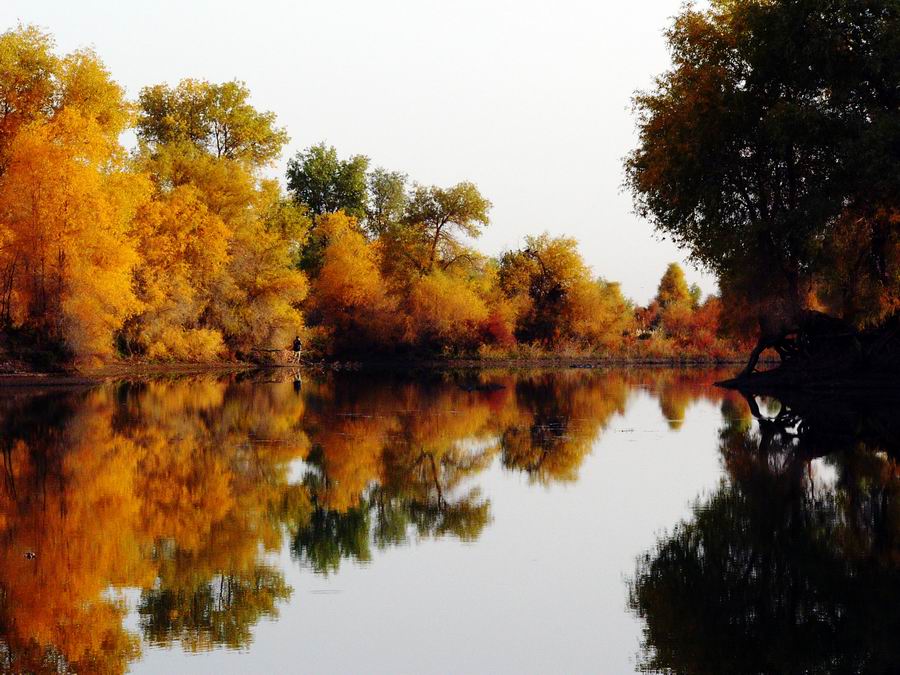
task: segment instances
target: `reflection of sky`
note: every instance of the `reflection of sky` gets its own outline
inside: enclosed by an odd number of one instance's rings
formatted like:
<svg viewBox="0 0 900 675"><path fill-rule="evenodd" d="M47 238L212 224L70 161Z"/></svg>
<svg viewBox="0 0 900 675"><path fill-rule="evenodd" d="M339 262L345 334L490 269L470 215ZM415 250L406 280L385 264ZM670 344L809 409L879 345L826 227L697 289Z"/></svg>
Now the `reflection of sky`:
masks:
<svg viewBox="0 0 900 675"><path fill-rule="evenodd" d="M295 484L300 482L306 472L310 470L310 466L304 459L296 458L289 463L288 468L288 473L287 482L291 484Z"/></svg>
<svg viewBox="0 0 900 675"><path fill-rule="evenodd" d="M690 514L690 505L717 485L722 472L716 437L722 419L717 405L701 400L689 407L680 430L671 431L655 397L641 391L632 395L625 415L613 417L579 470L578 482L541 486L530 483L525 473L504 471L498 461L472 481L491 502L492 520L475 543L463 544L452 537L374 551L371 563L363 565L345 559L337 572L323 578L292 562L286 545L278 562L294 592L276 620L262 619L253 629L253 643L239 654L221 650L186 657L180 649L144 649L143 659L132 665L134 672L243 673L247 672L386 673L625 673L633 671L641 624L627 611L625 578L633 573L636 556L654 545L659 534ZM126 625L137 627L133 612Z"/></svg>
<svg viewBox="0 0 900 675"><path fill-rule="evenodd" d="M812 487L815 492L822 493L833 492L837 486L839 476L838 471L838 467L826 457L811 459L809 472L812 482Z"/></svg>

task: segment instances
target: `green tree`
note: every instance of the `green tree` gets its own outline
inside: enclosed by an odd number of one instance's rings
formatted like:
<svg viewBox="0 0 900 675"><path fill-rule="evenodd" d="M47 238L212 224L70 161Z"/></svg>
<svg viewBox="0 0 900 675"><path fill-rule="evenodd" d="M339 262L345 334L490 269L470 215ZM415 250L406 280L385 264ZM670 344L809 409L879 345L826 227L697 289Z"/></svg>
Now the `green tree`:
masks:
<svg viewBox="0 0 900 675"><path fill-rule="evenodd" d="M700 306L703 296L702 290L698 284L695 283L690 285L689 290L689 294L692 308L696 309Z"/></svg>
<svg viewBox="0 0 900 675"><path fill-rule="evenodd" d="M488 225L491 202L482 196L475 185L470 182L462 182L449 188L414 186L404 217L404 225L415 235L414 239L420 248L419 264L423 272L430 272L437 263L445 269L465 255L467 250L458 239L460 234L475 238L481 234L482 227Z"/></svg>
<svg viewBox="0 0 900 675"><path fill-rule="evenodd" d="M280 570L265 564L256 563L248 570L218 572L215 579L195 579L188 568L186 575L180 567L190 567L192 561L189 555L182 554L172 561L161 561L162 575L158 587L143 589L138 609L141 631L145 639L152 644L169 647L176 639L187 651L205 651L220 645L239 650L252 642L252 628L264 617L277 618L279 604L290 598L293 589L287 585ZM180 572L192 582L183 587L176 575Z"/></svg>
<svg viewBox="0 0 900 675"><path fill-rule="evenodd" d="M257 111L249 102L250 92L244 83L236 81L215 84L200 80L185 79L174 88L161 84L144 88L139 95L140 111L138 122L138 135L144 142L160 145L188 142L218 158L238 160L256 166L266 165L276 159L288 138L284 130L275 126L275 113Z"/></svg>
<svg viewBox="0 0 900 675"><path fill-rule="evenodd" d="M336 148L320 143L297 153L288 163L287 176L288 189L297 203L306 205L310 213L317 216L342 210L348 215L361 219L365 217L368 197L366 173L368 169L369 159L362 155L355 155L346 160L342 160L338 157Z"/></svg>
<svg viewBox="0 0 900 675"><path fill-rule="evenodd" d="M407 176L399 172L390 172L380 168L376 168L367 176L369 195L366 219L367 228L373 236L382 235L401 221L405 212L408 202L408 198L406 188Z"/></svg>

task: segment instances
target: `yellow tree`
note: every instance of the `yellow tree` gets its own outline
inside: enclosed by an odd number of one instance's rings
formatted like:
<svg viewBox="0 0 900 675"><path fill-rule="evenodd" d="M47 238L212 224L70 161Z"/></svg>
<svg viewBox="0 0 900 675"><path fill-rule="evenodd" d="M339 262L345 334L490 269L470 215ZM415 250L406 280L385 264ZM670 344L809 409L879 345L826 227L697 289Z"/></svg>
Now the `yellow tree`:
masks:
<svg viewBox="0 0 900 675"><path fill-rule="evenodd" d="M36 122L22 129L9 146L7 170L0 179L0 216L7 227L18 266L14 277L10 315L16 321L35 325L52 338L62 340L79 356L111 354L114 332L137 307L129 278L138 258L128 232L135 209L145 191L145 181L114 167L117 159L107 134L93 121L74 110L64 109L47 122Z"/></svg>
<svg viewBox="0 0 900 675"><path fill-rule="evenodd" d="M137 308L129 280L137 256L129 235L131 219L147 188L143 179L126 172L119 137L129 122L131 112L121 90L92 51L79 51L60 59L52 55L52 39L33 28L20 28L0 36L0 148L2 163L0 178L0 261L3 272L3 319L8 323L29 324L51 340L63 342L79 357L109 355L113 348L113 334L123 320Z"/></svg>
<svg viewBox="0 0 900 675"><path fill-rule="evenodd" d="M664 308L672 304L681 303L691 303L691 294L682 267L676 263L670 263L660 281L657 294L656 299L660 306Z"/></svg>
<svg viewBox="0 0 900 675"><path fill-rule="evenodd" d="M314 283L310 301L310 311L319 323L325 327L337 347L354 350L385 348L396 338L399 323L396 318L397 304L387 293L386 283L381 276L376 248L368 242L360 230L356 219L340 211L319 216L316 221L317 232L327 241L320 272Z"/></svg>
<svg viewBox="0 0 900 675"><path fill-rule="evenodd" d="M437 270L413 282L407 301L408 318L405 339L408 343L433 348L445 348L456 350L474 347L479 343L481 325L490 317L486 302L477 293L467 278L448 272Z"/></svg>
<svg viewBox="0 0 900 675"><path fill-rule="evenodd" d="M222 348L222 337L219 331L203 327L201 317L207 309L228 261L227 241L231 233L219 217L210 212L193 186L180 186L169 193L146 203L136 219L135 229L141 261L135 272L135 287L142 306L142 312L127 323L125 333L130 348L136 347L144 351L152 358L173 358L181 360L207 360L215 357Z"/></svg>
<svg viewBox="0 0 900 675"><path fill-rule="evenodd" d="M263 182L253 202L254 218L236 222L230 248L229 287L221 289L214 300L212 316L216 318L233 348L246 351L255 346L283 348L303 329L304 323L301 306L309 291L307 277L297 267L300 244L306 237L310 222L304 210L280 196L278 185L273 182Z"/></svg>
<svg viewBox="0 0 900 675"><path fill-rule="evenodd" d="M210 284L208 300L198 319L181 326L198 340L188 341L181 353L196 351L201 359L203 346L214 352L220 350L213 337L218 334L232 351L246 352L255 346L282 346L303 327L300 304L308 292L306 277L295 267L297 253L310 224L303 211L280 197L276 183L259 179L260 170L275 159L288 136L274 125L274 114L256 111L248 102L249 92L242 83L215 84L187 79L174 88L162 85L146 88L141 92L138 133L142 145L138 164L150 174L157 188L156 200L165 201L179 188L190 187L206 211L195 215L206 219L207 214L219 219L225 228L223 240L228 260ZM154 335L140 337L148 346L148 353L184 358L164 340L162 346ZM219 247L210 249L208 257L219 261Z"/></svg>
<svg viewBox="0 0 900 675"><path fill-rule="evenodd" d="M57 93L55 79L59 73L59 60L53 53L53 42L50 36L33 26L19 26L0 35L0 167L5 167L5 155L10 142L21 126L37 119L44 118L53 107L54 99Z"/></svg>

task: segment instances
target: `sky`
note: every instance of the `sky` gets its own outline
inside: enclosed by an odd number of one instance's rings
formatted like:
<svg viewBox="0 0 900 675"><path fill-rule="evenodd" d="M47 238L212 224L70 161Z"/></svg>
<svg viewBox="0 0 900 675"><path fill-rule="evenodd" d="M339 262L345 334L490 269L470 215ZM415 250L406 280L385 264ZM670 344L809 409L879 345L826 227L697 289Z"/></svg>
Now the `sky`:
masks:
<svg viewBox="0 0 900 675"><path fill-rule="evenodd" d="M416 182L446 186L469 179L492 201L491 222L475 246L490 255L521 246L525 235L544 232L575 237L595 274L620 282L626 295L641 303L651 299L668 262L683 263L689 280L713 293L715 281L686 264L685 253L655 234L651 225L634 214L630 195L623 188L622 159L637 142L630 100L636 90L649 87L669 63L663 32L683 0L639 0L625 3L590 0L253 0L3 0L0 4L0 25L36 24L55 36L60 53L91 46L132 98L146 85L192 77L211 81L242 80L248 85L256 108L273 111L292 139L272 174L283 177L288 156L324 140L344 156L364 153L374 165L405 172Z"/></svg>

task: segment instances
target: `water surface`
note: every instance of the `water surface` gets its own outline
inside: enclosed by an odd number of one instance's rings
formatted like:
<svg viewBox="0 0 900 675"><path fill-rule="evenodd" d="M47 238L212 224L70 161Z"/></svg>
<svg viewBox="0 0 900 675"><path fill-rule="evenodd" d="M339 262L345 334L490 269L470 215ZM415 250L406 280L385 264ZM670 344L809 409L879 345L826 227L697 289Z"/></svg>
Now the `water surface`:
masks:
<svg viewBox="0 0 900 675"><path fill-rule="evenodd" d="M896 640L900 594L900 481L894 459L892 416L842 404L823 411L818 403L742 397L711 386L720 373L687 370L436 373L407 377L348 373L313 377L284 370L242 376L173 378L120 383L75 391L0 393L3 460L0 511L0 665L9 672L623 673L892 672L900 661Z"/></svg>

